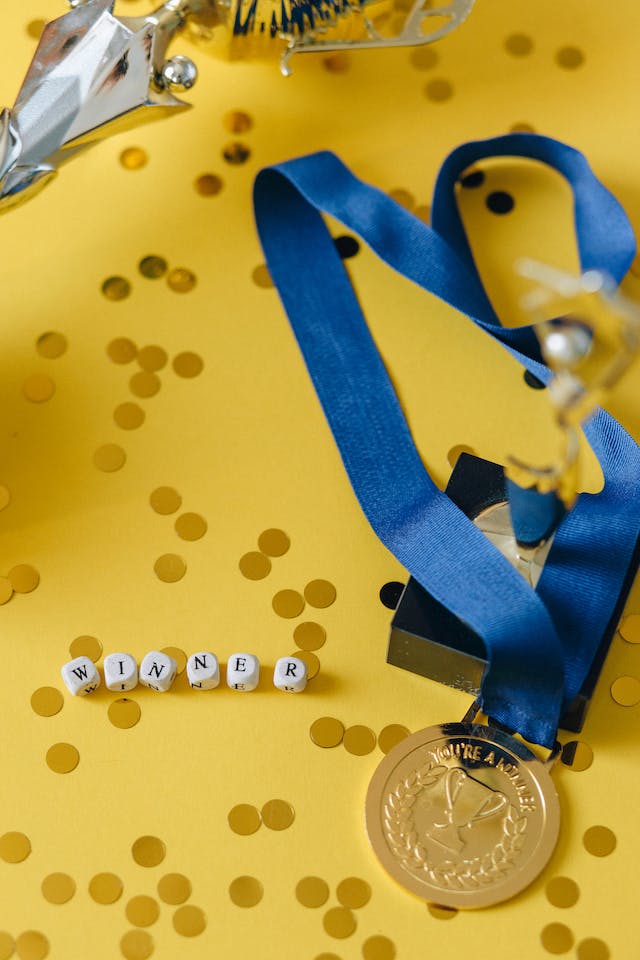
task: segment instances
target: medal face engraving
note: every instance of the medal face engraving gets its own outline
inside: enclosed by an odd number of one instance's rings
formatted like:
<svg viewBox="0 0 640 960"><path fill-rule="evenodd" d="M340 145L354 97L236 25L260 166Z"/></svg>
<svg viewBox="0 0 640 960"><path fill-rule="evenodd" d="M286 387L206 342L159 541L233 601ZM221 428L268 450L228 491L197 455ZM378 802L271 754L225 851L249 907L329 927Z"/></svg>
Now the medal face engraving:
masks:
<svg viewBox="0 0 640 960"><path fill-rule="evenodd" d="M481 725L456 723L427 728L405 739L389 752L376 770L369 787L366 804L366 827L372 845L385 870L400 884L423 899L458 908L476 908L494 904L514 896L535 879L546 864L556 844L560 821L558 797L546 768L523 744L502 732Z"/></svg>

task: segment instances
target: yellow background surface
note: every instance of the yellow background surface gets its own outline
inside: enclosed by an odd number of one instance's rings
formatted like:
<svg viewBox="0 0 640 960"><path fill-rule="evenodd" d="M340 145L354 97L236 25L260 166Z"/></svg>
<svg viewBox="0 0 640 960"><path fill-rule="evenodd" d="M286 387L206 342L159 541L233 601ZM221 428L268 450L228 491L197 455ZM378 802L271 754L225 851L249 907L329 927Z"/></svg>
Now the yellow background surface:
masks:
<svg viewBox="0 0 640 960"><path fill-rule="evenodd" d="M196 57L202 75L189 96L195 109L177 118L110 141L70 165L40 198L0 219L2 338L0 358L0 481L12 494L0 517L0 577L22 562L38 569L41 585L1 606L0 834L16 830L30 837L32 852L22 864L0 863L0 928L16 938L30 930L43 933L56 960L118 958L127 902L138 894L154 896L159 878L174 870L188 876L208 927L191 940L176 933L167 904L149 931L157 958L312 960L324 954L355 960L375 934L389 938L399 960L428 957L544 958L542 930L555 922L568 926L575 941L565 955L586 960L632 960L636 953L638 710L613 703L609 686L620 675L640 676L640 651L616 636L581 738L594 750L594 765L580 774L560 765L555 776L564 814L558 848L543 875L514 902L441 920L386 876L366 843L363 800L381 751L359 757L313 745L308 727L323 714L379 731L391 722L413 730L464 715L469 698L384 663L390 613L377 599L380 586L405 574L377 540L359 511L275 292L254 283L253 271L263 262L250 211L252 179L261 166L319 148L332 148L360 175L419 209L427 205L437 168L454 145L525 124L580 148L637 224L640 219L637 32L640 16L634 3L480 0L466 25L436 46L437 62L422 70L407 49L350 55L342 72L329 69L322 55L293 58L294 77L284 80L273 63L229 64L185 43L173 48ZM363 248L348 266L428 467L443 486L450 472L449 451L460 444L501 463L509 453L542 455L552 443L546 397L524 385L521 370L500 347L447 308L392 274ZM39 686L62 687L59 671L78 635L97 636L106 653L126 649L139 659L151 648L212 649L224 663L235 650L255 652L263 663L263 682L254 694L190 692L182 675L167 697L136 689L142 721L129 731L114 728L106 715L115 693L72 700L53 718L36 716L29 700ZM569 192L560 178L530 165L490 164L484 186L459 195L478 259L504 323L521 321L512 262L521 253L571 268L576 263ZM61 14L63 0L25 0L2 8L0 102L11 105L35 45L26 25ZM292 629L302 620L317 620L327 631L319 675L301 697L270 690L270 667L295 649ZM141 401L128 390L137 363L114 365L105 349L116 336L163 347L169 358L158 395ZM349 939L332 939L322 926L342 878L365 879L373 893ZM227 815L238 802L260 807L273 797L289 801L296 813L291 828L239 837L228 828ZM302 588L317 577L336 584L336 604L285 621L270 604L277 590ZM179 540L170 517L153 513L148 495L161 484L178 489L183 509L206 517L208 533L196 543ZM259 583L243 578L237 564L270 526L287 531L292 547ZM184 295L139 274L138 262L152 253L197 275L196 287ZM88 894L89 879L104 870L121 876L125 892L114 906L97 905ZM640 437L636 374L612 398L611 409ZM41 896L42 879L56 870L70 874L78 888L70 903L55 907ZM327 904L313 911L295 900L296 883L309 874L323 878L332 890ZM162 865L144 869L130 855L136 837L161 837L168 851ZM245 874L259 879L265 892L259 905L243 909L230 902L229 885ZM574 879L581 893L577 905L563 911L549 903L545 887L558 875ZM601 823L616 833L617 847L609 857L595 858L582 845L584 831ZM45 753L57 741L76 745L81 763L67 776L50 771ZM179 583L162 583L154 574L155 559L168 552L183 556L188 570ZM126 450L126 465L110 475L95 468L92 454L110 442ZM36 373L52 377L57 390L47 403L28 402L22 384ZM203 357L204 371L192 380L175 376L170 360L185 350ZM63 333L69 348L58 360L40 357L35 342L47 330ZM147 415L140 429L122 430L112 416L122 402L137 402ZM486 193L498 189L513 193L515 210L502 218L486 209ZM114 303L101 294L102 281L115 274L131 281L131 296ZM248 133L230 134L223 119L232 110L245 111L254 122ZM149 162L136 172L120 165L122 150L142 146ZM193 184L205 172L222 177L220 194L203 198ZM252 151L244 165L225 163L223 149L239 139ZM579 48L584 61L574 70L558 66L558 51ZM515 57L504 44L515 33L532 39L530 52ZM585 450L584 488L598 489L599 470ZM449 82L451 96L436 102L424 92L434 79ZM146 13L146 2L117 5L116 13ZM640 281L631 276L626 289L640 298ZM637 589L626 610L640 614Z"/></svg>

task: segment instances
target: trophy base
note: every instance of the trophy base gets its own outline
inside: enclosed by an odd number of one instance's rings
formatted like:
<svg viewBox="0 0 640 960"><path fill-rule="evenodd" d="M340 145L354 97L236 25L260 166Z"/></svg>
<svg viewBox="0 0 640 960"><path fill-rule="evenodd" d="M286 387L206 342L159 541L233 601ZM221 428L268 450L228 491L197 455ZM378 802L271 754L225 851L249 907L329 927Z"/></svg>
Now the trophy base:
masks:
<svg viewBox="0 0 640 960"><path fill-rule="evenodd" d="M388 663L477 696L487 662L485 647L481 638L430 595L412 576L404 588L391 624L387 656ZM507 498L503 467L463 453L457 463L445 492L467 516L483 526L481 514L490 517ZM613 614L602 636L591 668L580 691L561 718L561 728L577 733L582 729L588 707L640 561L640 545L639 541ZM531 574L528 578L534 585L540 572L539 561L544 562L544 555L531 563ZM497 540L488 530L487 534L499 546L500 533Z"/></svg>

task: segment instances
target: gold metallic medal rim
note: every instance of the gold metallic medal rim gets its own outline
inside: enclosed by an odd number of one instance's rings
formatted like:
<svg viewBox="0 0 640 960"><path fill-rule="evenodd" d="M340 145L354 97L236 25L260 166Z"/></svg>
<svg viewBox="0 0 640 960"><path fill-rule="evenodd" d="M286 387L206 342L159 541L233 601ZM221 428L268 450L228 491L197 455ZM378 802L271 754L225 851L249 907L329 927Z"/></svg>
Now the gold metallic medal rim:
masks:
<svg viewBox="0 0 640 960"><path fill-rule="evenodd" d="M521 742L497 729L473 723L446 723L423 729L407 737L389 751L375 770L367 791L365 810L365 822L369 841L381 864L388 874L403 887L423 900L461 909L475 909L497 904L515 896L533 882L547 864L556 846L560 825L560 804L553 782L545 765ZM484 886L476 890L445 890L441 887L413 877L401 865L399 860L390 850L383 832L381 821L382 798L389 778L401 761L415 750L436 741L461 737L479 740L488 745L493 744L512 754L535 781L543 804L544 814L543 825L534 850L526 863L515 873L489 887Z"/></svg>

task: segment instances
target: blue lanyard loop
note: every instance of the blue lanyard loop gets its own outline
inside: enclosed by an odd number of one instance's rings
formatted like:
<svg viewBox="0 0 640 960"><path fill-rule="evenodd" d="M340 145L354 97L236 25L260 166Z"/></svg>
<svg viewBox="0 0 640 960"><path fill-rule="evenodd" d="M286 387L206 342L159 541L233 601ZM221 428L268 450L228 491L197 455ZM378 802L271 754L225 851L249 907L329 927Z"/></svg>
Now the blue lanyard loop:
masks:
<svg viewBox="0 0 640 960"><path fill-rule="evenodd" d="M457 209L453 187L461 171L480 158L499 155L534 157L560 170L574 189L577 236L583 268L599 268L620 280L634 255L633 235L622 207L596 179L580 153L547 137L517 134L463 145L446 158L437 180L433 205L433 227L426 226L377 189L361 182L332 154L323 152L260 171L254 189L256 219L266 259L361 507L377 535L407 569L440 602L484 639L488 661L480 697L483 710L530 741L552 746L561 710L575 697L588 673L604 629L613 615L631 563L640 527L640 499L635 494L640 471L640 450L614 419L601 410L585 431L602 465L606 485L599 495L582 494L558 530L537 590L533 590L489 541L435 485L423 466L398 400L345 271L319 211L326 212L360 235L386 264L457 309L496 338L527 368L545 380L549 373L537 360L537 343L530 328L501 328L476 270Z"/></svg>

